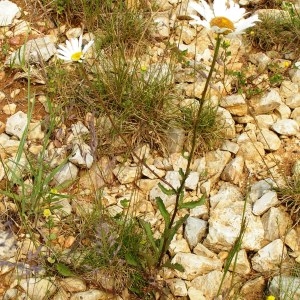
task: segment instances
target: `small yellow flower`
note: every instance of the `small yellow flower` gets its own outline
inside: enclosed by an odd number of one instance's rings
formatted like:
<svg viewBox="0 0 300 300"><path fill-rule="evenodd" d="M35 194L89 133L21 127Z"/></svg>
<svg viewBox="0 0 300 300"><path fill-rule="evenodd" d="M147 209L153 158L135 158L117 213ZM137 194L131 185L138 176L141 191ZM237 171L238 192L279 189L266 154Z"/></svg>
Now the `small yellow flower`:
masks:
<svg viewBox="0 0 300 300"><path fill-rule="evenodd" d="M275 297L276 296L270 295L266 297L266 300L276 300Z"/></svg>
<svg viewBox="0 0 300 300"><path fill-rule="evenodd" d="M43 214L44 217L47 218L51 216L52 214L50 210L51 209L44 209Z"/></svg>
<svg viewBox="0 0 300 300"><path fill-rule="evenodd" d="M254 35L255 33L256 32L252 31L251 30L250 35Z"/></svg>
<svg viewBox="0 0 300 300"><path fill-rule="evenodd" d="M140 69L141 69L142 73L143 72L147 71L147 67L148 66L142 65Z"/></svg>
<svg viewBox="0 0 300 300"><path fill-rule="evenodd" d="M53 264L55 262L55 258L52 257L48 257L47 260L50 264Z"/></svg>
<svg viewBox="0 0 300 300"><path fill-rule="evenodd" d="M291 64L291 62L289 61L285 61L284 63L284 67L289 67Z"/></svg>
<svg viewBox="0 0 300 300"><path fill-rule="evenodd" d="M54 194L58 194L58 190L56 188L52 188L50 191L50 193Z"/></svg>

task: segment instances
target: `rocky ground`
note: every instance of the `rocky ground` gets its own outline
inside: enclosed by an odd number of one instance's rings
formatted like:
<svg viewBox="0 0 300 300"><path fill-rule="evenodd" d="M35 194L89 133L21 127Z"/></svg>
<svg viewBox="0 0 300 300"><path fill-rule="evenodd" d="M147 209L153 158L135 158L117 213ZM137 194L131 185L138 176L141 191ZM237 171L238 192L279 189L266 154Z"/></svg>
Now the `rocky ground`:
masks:
<svg viewBox="0 0 300 300"><path fill-rule="evenodd" d="M234 270L236 282L240 282L240 292L238 299L256 300L263 299L269 292L279 294L279 278L293 295L281 294L281 299L300 299L300 279L294 274L289 274L290 267L300 263L300 228L296 223L299 215L291 213L274 187L282 187L290 176L300 176L300 130L300 70L294 67L299 58L290 53L285 55L275 51L262 52L237 39L232 39L230 47L232 59L227 62L232 70L239 70L246 60L251 67L248 76L259 73L254 82L264 88L264 92L247 100L244 94L226 93L234 84L234 78L228 77L228 82L215 82L210 97L219 102L218 115L223 125L223 139L218 148L195 158L185 188L186 201L196 200L204 194L208 196L207 204L189 210L190 215L184 227L179 230L169 247L173 263L180 263L184 268L184 272L165 270L159 274L159 280L165 280L169 292L168 299L212 300L216 297L224 270L224 263L240 232L244 212L246 219L246 226L235 268L231 265L223 283L224 296L217 299L231 299L232 295L225 294L231 284L230 274ZM55 57L58 40L55 26L47 27L49 23L31 14L32 9L37 9L38 3L0 1L0 44L2 48L0 82L0 153L1 157L0 172L1 187L4 191L7 181L15 179L16 174L22 178L27 163L25 157L17 158L17 153L28 119L28 93L35 96L36 101L27 139L23 146L34 156L40 152L47 132L41 124L47 118L48 110L45 87L46 79L41 69L36 67L38 63L49 64ZM136 213L151 223L156 235L160 235L162 228L162 218L155 204L155 199L160 196L170 211L174 206L175 197L164 194L158 186L159 180L146 168L140 166L133 155L124 163L119 156L113 159L105 156L96 161L90 145L84 142L84 136L92 134L87 115L58 129L45 154L45 158L53 169L64 161L68 153L72 153L64 166L53 178L59 184L75 179L77 183L73 190L77 197L58 199L60 207L54 214L63 223L67 216L80 214L78 207L88 210L91 206L91 197L96 189L102 188L107 210L113 215L124 211L122 200L135 198ZM42 269L34 274L28 254L38 252L39 246L33 243L31 235L10 220L8 216L16 212L16 205L9 197L2 195L0 206L2 221L0 232L0 294L5 299L29 299L33 300L50 299L129 299L126 293L116 296L102 290L85 280L77 277L55 278L47 276ZM150 47L154 56L147 62L151 67L163 49L163 41L171 36L174 42L178 41L179 33L171 30L175 21L182 20L181 39L178 46L181 51L187 50L187 57L192 60L196 57L205 67L209 66L213 51L207 46L211 43L205 30L198 32L181 17L190 14L186 7L186 1L169 0L158 3L159 11L152 19L159 25L151 33L159 41ZM142 145L135 150L137 155L145 158L149 167L175 187L179 186L180 180L179 169L186 169L187 161L182 152L183 146L182 131L173 131L168 144L170 155L166 157L161 156L148 145ZM203 82L195 77L191 78L192 68L179 67L175 76L175 81L184 96L180 105L188 105L196 102L195 97L200 97L203 89ZM62 228L56 234L58 248L70 249L77 237ZM275 65L285 79L276 86L267 86L267 71ZM12 71L9 66L20 58L19 52L32 67L30 72L31 82L27 84L28 70L20 68ZM65 26L62 32L67 38L78 37L83 29ZM38 233L42 237L45 232L41 226ZM249 0L241 3L245 5L257 2ZM11 18L5 12L11 12Z"/></svg>

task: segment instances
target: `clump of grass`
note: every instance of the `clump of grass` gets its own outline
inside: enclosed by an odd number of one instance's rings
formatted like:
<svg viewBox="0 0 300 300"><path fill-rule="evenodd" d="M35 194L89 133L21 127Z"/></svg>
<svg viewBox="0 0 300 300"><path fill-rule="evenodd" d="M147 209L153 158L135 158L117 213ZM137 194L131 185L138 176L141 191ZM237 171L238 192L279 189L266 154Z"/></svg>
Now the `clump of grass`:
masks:
<svg viewBox="0 0 300 300"><path fill-rule="evenodd" d="M148 246L144 232L135 219L130 219L125 216L120 216L112 217L107 214L104 209L95 205L93 211L82 218L83 222L79 236L80 241L74 251L75 260L70 263L76 273L81 275L82 277L103 289L119 294L126 288L135 295L145 298L153 296L149 289L149 285L148 278L153 271L151 268L151 259L152 255L150 247ZM80 256L79 263L77 257Z"/></svg>
<svg viewBox="0 0 300 300"><path fill-rule="evenodd" d="M260 14L260 18L261 22L257 23L254 30L248 36L252 41L255 46L257 46L263 50L273 50L282 51L283 53L292 52L297 52L299 42L300 24L300 15L291 2L284 2L281 6L282 10L275 13L271 11L268 13L264 13Z"/></svg>
<svg viewBox="0 0 300 300"><path fill-rule="evenodd" d="M286 182L285 186L278 188L276 188L279 198L283 205L285 205L290 212L292 217L294 217L295 222L298 223L300 219L300 176L298 175L293 175L292 177L288 178L287 177L285 182Z"/></svg>

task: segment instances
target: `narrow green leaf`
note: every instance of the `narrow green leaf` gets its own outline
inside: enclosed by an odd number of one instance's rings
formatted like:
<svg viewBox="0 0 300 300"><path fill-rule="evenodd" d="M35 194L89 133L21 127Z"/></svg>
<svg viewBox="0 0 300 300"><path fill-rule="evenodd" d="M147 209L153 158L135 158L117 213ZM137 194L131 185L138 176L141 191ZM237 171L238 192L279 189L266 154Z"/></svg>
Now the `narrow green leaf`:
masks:
<svg viewBox="0 0 300 300"><path fill-rule="evenodd" d="M185 175L182 168L179 168L179 174L181 177L183 179Z"/></svg>
<svg viewBox="0 0 300 300"><path fill-rule="evenodd" d="M163 264L163 267L166 267L173 270L177 270L181 272L184 272L185 269L184 268L181 264L177 263L174 264L170 262L170 260L167 261L167 262Z"/></svg>
<svg viewBox="0 0 300 300"><path fill-rule="evenodd" d="M141 219L139 219L139 222L143 228L146 234L149 241L150 242L153 249L157 254L158 250L158 249L154 239L153 234L151 230L151 226L150 223L145 221Z"/></svg>
<svg viewBox="0 0 300 300"><path fill-rule="evenodd" d="M156 198L156 199L158 207L159 210L164 219L165 223L165 228L168 228L170 223L170 217L169 213L166 208L164 204L162 199L159 197Z"/></svg>
<svg viewBox="0 0 300 300"><path fill-rule="evenodd" d="M182 208L191 209L204 204L206 199L204 195L197 201L194 201L182 203L179 204L179 208L182 209Z"/></svg>
<svg viewBox="0 0 300 300"><path fill-rule="evenodd" d="M158 183L158 185L162 192L166 195L171 196L169 195L174 195L175 193L175 191L174 190L165 188L161 183Z"/></svg>
<svg viewBox="0 0 300 300"><path fill-rule="evenodd" d="M66 277L74 276L74 274L69 268L69 267L62 263L57 263L56 266L56 268L59 274Z"/></svg>
<svg viewBox="0 0 300 300"><path fill-rule="evenodd" d="M126 253L125 255L125 259L128 264L133 266L138 267L139 265L139 264L136 259L135 259L131 253Z"/></svg>

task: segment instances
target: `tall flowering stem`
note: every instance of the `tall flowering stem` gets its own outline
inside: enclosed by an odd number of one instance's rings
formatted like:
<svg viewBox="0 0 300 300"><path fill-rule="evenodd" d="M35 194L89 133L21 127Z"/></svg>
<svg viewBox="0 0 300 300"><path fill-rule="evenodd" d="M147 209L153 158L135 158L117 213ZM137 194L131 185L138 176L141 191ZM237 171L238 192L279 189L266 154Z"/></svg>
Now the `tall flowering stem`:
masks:
<svg viewBox="0 0 300 300"><path fill-rule="evenodd" d="M201 115L209 87L215 67L217 60L221 44L223 34L217 34L216 41L213 58L210 68L201 97L199 100L199 106L196 117L194 123L192 141L190 153L188 160L187 166L182 178L181 183L179 187L176 192L176 198L175 205L170 222L168 226L168 230L172 228L174 224L175 218L179 209L180 197L184 191L185 183L188 177L190 172L190 168L195 151L196 146L197 134L197 125L201 116ZM168 242L165 238L162 248L157 264L159 268L162 264L163 258L166 253L168 249Z"/></svg>

